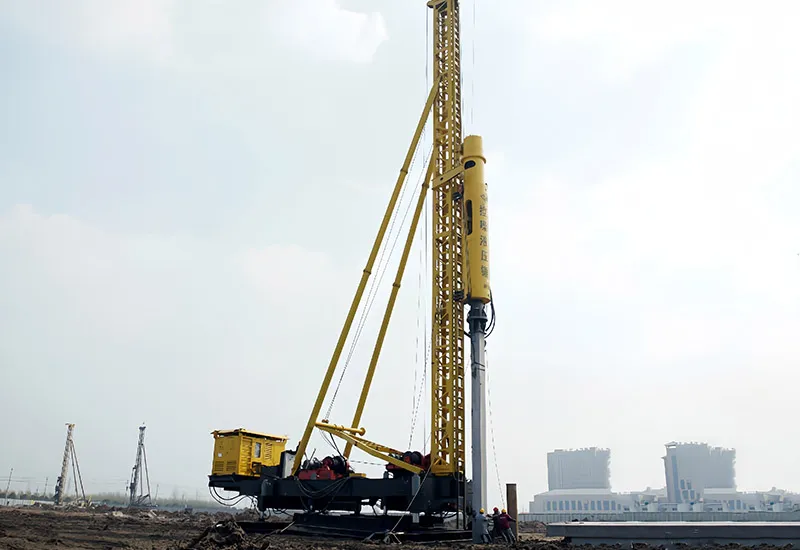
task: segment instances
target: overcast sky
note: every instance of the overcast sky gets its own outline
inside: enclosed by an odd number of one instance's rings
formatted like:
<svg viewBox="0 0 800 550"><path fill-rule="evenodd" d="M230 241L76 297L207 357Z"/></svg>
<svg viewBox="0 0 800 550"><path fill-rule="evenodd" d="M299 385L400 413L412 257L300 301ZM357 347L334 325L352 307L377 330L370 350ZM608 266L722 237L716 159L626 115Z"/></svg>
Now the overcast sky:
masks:
<svg viewBox="0 0 800 550"><path fill-rule="evenodd" d="M239 427L288 435L297 444L428 89L425 1L327 0L213 2L154 0L1 0L0 5L0 373L0 474L52 483L59 471L66 422L74 422L77 451L89 491L122 490L133 466L138 425L146 421L150 476L163 495L204 493L212 457L212 430ZM800 488L799 443L790 436L800 384L800 75L797 1L595 1L463 0L464 132L484 135L490 196L493 291L499 320L488 345L492 427L490 506L499 499L495 462L502 482L518 482L521 502L546 489L545 453L555 448L601 445L612 449L612 486L619 491L664 486L663 445L671 440L700 441L737 448L737 480L743 489ZM430 302L424 239L417 240L364 420L368 438L400 448L424 446L430 418L426 396L412 435L415 389L421 381ZM330 418L348 424L394 268L391 263ZM429 138L416 160L406 201L412 198ZM320 455L331 451L318 436L311 445Z"/></svg>

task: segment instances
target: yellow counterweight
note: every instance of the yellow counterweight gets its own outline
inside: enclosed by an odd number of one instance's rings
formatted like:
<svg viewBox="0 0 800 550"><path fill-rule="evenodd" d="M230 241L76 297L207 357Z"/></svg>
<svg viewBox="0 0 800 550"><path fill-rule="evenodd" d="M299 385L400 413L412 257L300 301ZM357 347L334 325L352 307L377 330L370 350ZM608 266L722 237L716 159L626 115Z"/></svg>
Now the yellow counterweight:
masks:
<svg viewBox="0 0 800 550"><path fill-rule="evenodd" d="M465 239L466 261L466 271L467 300L477 300L487 304L490 300L490 286L488 228L488 208L487 185L484 178L484 168L486 161L483 152L482 137L472 135L466 137L463 143L463 152L462 159L464 170Z"/></svg>

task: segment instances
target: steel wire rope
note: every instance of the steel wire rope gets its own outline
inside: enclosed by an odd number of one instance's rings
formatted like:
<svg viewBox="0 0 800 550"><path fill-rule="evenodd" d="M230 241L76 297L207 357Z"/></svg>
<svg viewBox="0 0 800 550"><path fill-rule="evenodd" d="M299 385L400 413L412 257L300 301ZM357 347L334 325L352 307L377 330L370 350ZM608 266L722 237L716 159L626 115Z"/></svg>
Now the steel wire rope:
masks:
<svg viewBox="0 0 800 550"><path fill-rule="evenodd" d="M353 355L369 314L376 295L377 283L377 277L373 277L370 283L366 299L361 309L360 315L344 364L333 395L324 419L329 419L337 396ZM388 237L392 233L398 213L396 208L391 215L389 227L387 231L387 237L381 245L379 255L376 271L380 273L385 270L388 263L388 259L384 264L384 259L389 240ZM407 186L404 184L397 202L402 202Z"/></svg>
<svg viewBox="0 0 800 550"><path fill-rule="evenodd" d="M361 464L375 466L383 466L386 464L384 463L372 462L366 461L354 460L350 460L349 462L357 464Z"/></svg>
<svg viewBox="0 0 800 550"><path fill-rule="evenodd" d="M341 457L341 453L338 448L334 441L333 435L328 433L323 433L323 438L330 447Z"/></svg>
<svg viewBox="0 0 800 550"><path fill-rule="evenodd" d="M329 419L344 377L367 319L376 296L376 290L379 285L388 266L388 258L381 272L381 268L389 239L387 237L382 244L378 262L379 280L373 277L367 297L366 304L363 308L343 368L324 418ZM430 68L430 11L426 10L425 32L426 36L425 67L425 92L429 92L430 86L429 76ZM409 172L413 169L420 147L425 141L427 133L427 124L425 124L410 163ZM424 246L426 258L428 251L428 213L426 204L425 209L425 242ZM388 232L390 236L400 210L396 207L392 215ZM424 169L428 159L433 153L433 143L431 143L431 151L423 164L423 169L418 182L418 186L425 173ZM408 186L406 182L403 186L398 202L401 203ZM396 234L389 256L393 253L400 231ZM425 333L424 345L427 340L427 317L423 326ZM401 228L410 209L411 200L405 212ZM423 376L423 388L427 371L427 357ZM429 355L429 344L426 348L426 355ZM414 427L415 419L412 423L412 438ZM418 409L419 401L415 407Z"/></svg>
<svg viewBox="0 0 800 550"><path fill-rule="evenodd" d="M380 274L380 278L372 277L365 304L362 308L356 330L350 344L343 368L324 418L329 419L346 372L348 368L374 302L377 297L377 289L386 271L404 222L413 201L410 201L389 253L389 258L385 257L388 244L399 214L399 208L396 207L392 213L387 233L379 250L378 265L376 271ZM425 136L425 127L414 150L408 173L412 171ZM401 189L397 203L401 204L409 186L407 177ZM424 172L420 179L424 176Z"/></svg>
<svg viewBox="0 0 800 550"><path fill-rule="evenodd" d="M413 414L416 408L417 392L417 386L419 366L419 351L420 329L421 304L422 294L422 250L420 247L419 260L419 266L417 292L416 327L415 335L414 378L413 376L412 399L411 407L412 411L412 416L411 429L409 437L409 442L407 448L411 450L414 428L414 423L415 419ZM420 227L420 232L423 230Z"/></svg>
<svg viewBox="0 0 800 550"><path fill-rule="evenodd" d="M351 344L351 348L339 379L325 418L328 418L332 409L356 346L365 325L368 316L377 297L377 292L374 292L370 298L368 297L367 303L363 311L358 328ZM395 234L392 241L389 237L385 241L387 246L390 239L392 243L389 249L389 256L383 264L382 270L379 263L379 277L373 278L372 287L377 288L381 283L388 268L389 260L393 254L405 223L414 201L408 201L407 205L398 230ZM417 187L419 187L423 178L425 177L427 171L422 171L417 182ZM424 164L426 164L432 152L424 157ZM406 183L404 190L409 187ZM417 145L418 149L422 140ZM395 211L399 215L399 209ZM386 248L383 249L385 255Z"/></svg>
<svg viewBox="0 0 800 550"><path fill-rule="evenodd" d="M424 393L427 388L427 376L430 365L431 349L431 342L428 337L429 336L427 323L428 317L424 314L423 319L423 362L422 379L419 386L415 391L416 396L413 407L412 416L412 420L409 439L409 450L413 441L413 437L416 429L420 406ZM429 265L427 261L429 258L429 226L428 211L426 208L424 223L424 253L421 253L421 265L422 263L421 273L428 273ZM423 438L422 452L425 456L427 449L427 445L430 435L430 434ZM426 302L425 305L430 309L430 302ZM423 417L423 421L427 420Z"/></svg>
<svg viewBox="0 0 800 550"><path fill-rule="evenodd" d="M412 205L415 201L409 201L400 226L402 228L405 224L406 219L410 211ZM393 252L397 244L399 237L402 232L398 231L395 236L390 252L390 257ZM433 145L431 145L431 149L424 158L424 165L427 165L427 163L432 156L433 152ZM420 175L417 182L417 187L420 187L423 179L426 175L426 171L423 171ZM377 282L380 284L386 271L385 269L381 274Z"/></svg>
<svg viewBox="0 0 800 550"><path fill-rule="evenodd" d="M409 201L403 216L400 227L402 228L405 223L414 201ZM402 231L399 231L395 234L389 254L390 258L392 255ZM426 174L424 170L420 175L417 182L417 187L420 187L422 181ZM386 268L385 267L377 281L377 285L379 286L386 272ZM432 150L424 157L424 161L427 165L428 160L432 154ZM373 296L373 302L376 297L377 296Z"/></svg>
<svg viewBox="0 0 800 550"><path fill-rule="evenodd" d="M421 381L414 405L412 416L411 433L409 439L408 449L411 449L413 438L414 433L416 428L416 424L418 416L419 407L422 400L422 395L426 386L427 378L427 365L423 372L422 381Z"/></svg>
<svg viewBox="0 0 800 550"><path fill-rule="evenodd" d="M353 351L355 347L355 343L360 335L360 330L356 335L352 344L350 354L347 359L341 375L337 384L336 390L327 411L326 418L330 416L331 411L343 379ZM389 258L391 258L401 234L402 234L402 227L404 226L412 205L415 201L409 201L400 223L400 227L394 237L391 248L389 251ZM379 278L373 280L373 287L380 285L388 267L388 257L383 268L380 272ZM326 438L326 441L340 456L344 456L334 441L333 435L329 434L330 440L329 442ZM372 300L367 305L366 310L365 308L366 315L362 314L362 319L368 316L377 295L377 293L372 296ZM417 181L417 187L420 187L422 181L426 174L426 172L422 172ZM428 164L426 163L433 153L432 147L430 153L424 157L424 164ZM402 202L402 196L409 185L404 185L400 200ZM389 239L386 239L385 243L388 244ZM386 251L386 246L384 245L384 254ZM419 142L417 145L417 151L419 148ZM394 221L396 221L396 215L394 216ZM394 212L399 213L399 209ZM412 157L412 166L414 161ZM415 152L414 159L416 156L416 150ZM363 329L363 325L359 328ZM381 263L379 260L379 267Z"/></svg>
<svg viewBox="0 0 800 550"><path fill-rule="evenodd" d="M415 349L414 389L412 397L412 416L409 439L408 449L411 449L415 430L419 407L427 379L427 315L422 314L422 305L429 305L423 298L423 274L427 272L427 264L425 260L427 253L427 208L425 208L425 221L419 232L423 233L422 244L419 251L419 265L417 299L417 313L416 326ZM423 348L422 352L423 358L422 375L418 391L417 387L419 367L420 345L420 317L422 317Z"/></svg>
<svg viewBox="0 0 800 550"><path fill-rule="evenodd" d="M502 489L496 446L493 422L491 399L491 389L488 365L488 349L485 353L485 363L487 398L487 407L489 419L491 441L492 445L493 458L498 486L500 493L501 502L504 508L506 507L505 498Z"/></svg>
<svg viewBox="0 0 800 550"><path fill-rule="evenodd" d="M399 214L399 208L396 207L392 214L387 232L387 236L382 243L380 251L377 270L380 271L382 264L384 271L387 267L384 263L384 258L389 240L393 230ZM417 159L420 148L424 146L424 142L427 128L424 126L419 140L414 150L407 174L412 172ZM397 204L401 204L406 192L409 187L408 182L408 178L406 178L398 198ZM376 287L375 278L373 278L368 295L368 301L371 294L376 291ZM363 310L360 323L366 322L365 315ZM354 347L351 343L351 354ZM388 257L386 261L388 264Z"/></svg>
<svg viewBox="0 0 800 550"><path fill-rule="evenodd" d="M432 469L432 465L429 465L428 469L425 471L425 475L421 480L419 486L413 495L407 507L404 511L403 514L407 513L410 509L414 502L424 485L424 483ZM391 530L389 530L387 534L393 534L405 516L401 515Z"/></svg>
<svg viewBox="0 0 800 550"><path fill-rule="evenodd" d="M423 341L425 353L424 358L424 364L423 381L418 400L417 409L419 409L419 404L421 401L421 395L427 388L427 376L429 369L432 369L432 340L430 333L431 328L427 324L428 316L426 315L423 321ZM430 265L429 261L431 257L430 244L431 227L429 219L429 211L427 208L425 212L424 257L424 272L426 276L430 274ZM427 444L431 432L427 431L427 437L423 437L423 455L427 455ZM432 294L426 305L429 312L432 310ZM423 424L427 423L427 415L423 412ZM432 284L432 280L425 280L430 289Z"/></svg>
<svg viewBox="0 0 800 550"><path fill-rule="evenodd" d="M474 130L474 106L475 102L476 60L476 42L477 28L476 8L477 0L472 0L472 36L471 43L472 65L471 91L470 112L470 125Z"/></svg>
<svg viewBox="0 0 800 550"><path fill-rule="evenodd" d="M382 245L382 250L380 254L377 271L379 272L381 278L373 278L367 298L368 306L363 309L359 324L359 328L356 337L351 345L347 359L348 364L356 346L357 340L365 324L372 304L377 296L377 289L383 276L388 268L388 263L392 256L398 238L402 231L402 226L405 222L408 212L413 201L411 201L407 206L403 219L397 233L395 233L393 242L388 258L384 259L390 238L399 213L399 208L394 211L387 234L387 237ZM425 130L424 128L421 138L417 145L408 171L411 172L417 157L417 153L422 145L422 138L424 138ZM402 200L409 186L406 181L402 188L398 203L402 203ZM417 186L421 182L424 172L420 175Z"/></svg>
<svg viewBox="0 0 800 550"><path fill-rule="evenodd" d="M419 327L420 305L423 301L425 306L430 307L430 303L422 299L423 294L422 289L423 274L427 274L429 267L427 260L429 256L429 247L428 240L430 232L429 227L429 211L426 197L426 202L424 206L424 218L422 230L423 236L423 244L420 253L420 266L418 292L417 331L417 336L415 344L415 372L414 395L412 403L412 420L410 430L408 449L411 450L422 394L426 388L427 376L429 364L429 351L427 315L423 316L422 330L423 338L423 351L422 380L417 391L417 374L419 370ZM425 26L425 90L430 89L430 11L426 9ZM426 441L423 437L423 456L425 452ZM431 148L431 156L433 153L433 142ZM423 140L425 135L423 131ZM424 278L427 283L427 277Z"/></svg>
<svg viewBox="0 0 800 550"><path fill-rule="evenodd" d="M428 367L430 352L430 346L427 340L427 332L425 334L424 366L422 378L416 397L412 414L411 433L409 439L409 450L411 447L412 441L416 426L420 405L422 401L424 391L426 387ZM423 444L423 455L425 448L425 441ZM427 331L427 327L426 323L424 330Z"/></svg>

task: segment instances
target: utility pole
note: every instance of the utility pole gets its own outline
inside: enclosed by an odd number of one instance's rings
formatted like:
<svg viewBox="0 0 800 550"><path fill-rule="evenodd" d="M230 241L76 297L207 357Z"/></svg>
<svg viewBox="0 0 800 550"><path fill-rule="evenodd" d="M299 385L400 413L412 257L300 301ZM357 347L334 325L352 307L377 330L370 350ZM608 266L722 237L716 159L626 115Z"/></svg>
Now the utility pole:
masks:
<svg viewBox="0 0 800 550"><path fill-rule="evenodd" d="M129 485L129 507L147 507L151 506L149 474L147 464L144 440L146 427L143 425L139 427L139 435L135 463L132 470L131 481Z"/></svg>

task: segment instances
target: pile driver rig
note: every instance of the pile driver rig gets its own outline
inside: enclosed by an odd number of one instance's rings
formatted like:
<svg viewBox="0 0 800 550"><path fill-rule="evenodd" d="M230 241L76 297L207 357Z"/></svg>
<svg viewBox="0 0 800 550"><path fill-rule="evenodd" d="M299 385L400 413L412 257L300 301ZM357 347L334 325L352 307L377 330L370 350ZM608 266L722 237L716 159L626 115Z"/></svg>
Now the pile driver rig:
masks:
<svg viewBox="0 0 800 550"><path fill-rule="evenodd" d="M358 517L362 506L379 506L384 511L407 512L422 526L440 525L446 515L461 512L460 517L487 504L484 397L485 336L490 327L488 311L490 302L487 196L482 137L471 135L462 140L462 115L459 0L428 0L427 5L433 14L433 82L358 286L297 450L286 450L287 438L240 429L214 432L215 448L209 486L257 498L257 509L305 510L304 516L324 516L318 512L347 511ZM366 439L360 422L428 190L432 189L432 240L431 399L430 454L398 450ZM351 424L337 425L319 416L334 374L425 127L430 116L433 120L433 151L426 168L398 269ZM471 341L471 377L472 477L468 481L465 452L466 409L465 388L465 330ZM305 458L309 440L315 428L347 443L342 454L318 460ZM354 446L386 463L383 478L370 478L353 471L348 461Z"/></svg>
<svg viewBox="0 0 800 550"><path fill-rule="evenodd" d="M139 427L139 433L135 463L132 469L131 480L128 487L129 495L128 508L139 507L151 507L153 504L150 493L150 487L149 474L145 446L145 434L146 426L143 425Z"/></svg>
<svg viewBox="0 0 800 550"><path fill-rule="evenodd" d="M85 494L82 478L75 449L73 435L75 424L71 423L67 423L67 433L60 474L57 479L54 494L54 504L59 505L64 504L67 495L68 487L69 466L72 465L72 475L74 483L75 497L73 504L79 506L84 506L89 502Z"/></svg>

